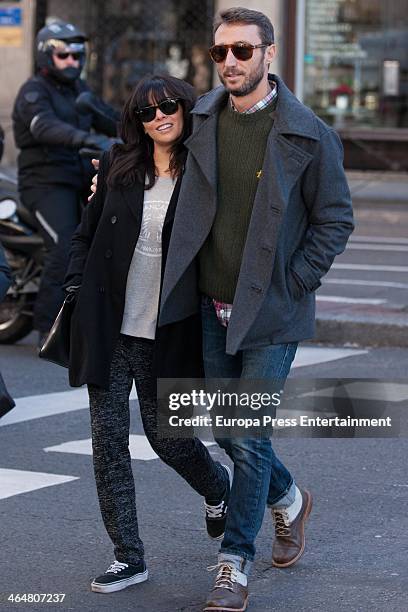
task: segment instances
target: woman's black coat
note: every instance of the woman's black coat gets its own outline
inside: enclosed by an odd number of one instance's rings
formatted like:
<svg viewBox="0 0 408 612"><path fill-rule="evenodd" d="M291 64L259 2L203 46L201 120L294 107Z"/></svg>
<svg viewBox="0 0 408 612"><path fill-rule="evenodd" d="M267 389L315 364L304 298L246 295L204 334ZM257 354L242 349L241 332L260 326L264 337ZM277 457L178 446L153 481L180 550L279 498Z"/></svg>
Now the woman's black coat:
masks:
<svg viewBox="0 0 408 612"><path fill-rule="evenodd" d="M114 348L120 333L125 302L127 275L141 227L144 195L144 188L140 183L128 188L109 189L106 184L106 178L109 167L109 154L104 154L101 160L98 176L97 192L84 210L81 222L73 236L70 260L64 286L81 285L72 318L69 378L71 386L79 386L86 383L109 389L109 372ZM200 317L196 314L182 321L156 329L155 356L155 373L157 377L177 378L190 378L203 376ZM176 183L163 226L162 239L162 277L164 269L181 180Z"/></svg>

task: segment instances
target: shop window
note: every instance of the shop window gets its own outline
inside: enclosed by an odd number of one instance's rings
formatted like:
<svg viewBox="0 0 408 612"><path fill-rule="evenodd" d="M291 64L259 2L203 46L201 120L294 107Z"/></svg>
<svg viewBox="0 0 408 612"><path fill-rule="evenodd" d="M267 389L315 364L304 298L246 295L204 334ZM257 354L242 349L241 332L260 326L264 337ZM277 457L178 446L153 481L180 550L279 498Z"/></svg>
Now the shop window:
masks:
<svg viewBox="0 0 408 612"><path fill-rule="evenodd" d="M47 0L47 16L73 21L89 35L89 58L86 70L86 77L91 87L104 97L106 101L120 107L137 81L148 72L165 72L186 80L195 86L198 95L211 89L212 74L208 51L212 36L212 22L214 3L209 0L156 0L150 3L140 0L89 0L85 2L74 1L70 3L60 0Z"/></svg>
<svg viewBox="0 0 408 612"><path fill-rule="evenodd" d="M408 128L408 0L322 0L306 0L305 78L304 85L304 101L329 123L340 129L349 127L372 128Z"/></svg>

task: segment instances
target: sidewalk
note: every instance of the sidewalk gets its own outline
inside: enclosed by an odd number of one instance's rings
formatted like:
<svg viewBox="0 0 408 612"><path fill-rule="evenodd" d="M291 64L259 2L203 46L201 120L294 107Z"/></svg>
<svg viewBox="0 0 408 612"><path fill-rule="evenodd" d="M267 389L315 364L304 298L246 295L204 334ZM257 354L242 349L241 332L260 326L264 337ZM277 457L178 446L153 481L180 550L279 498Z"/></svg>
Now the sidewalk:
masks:
<svg viewBox="0 0 408 612"><path fill-rule="evenodd" d="M373 171L360 171L350 170L346 172L352 196L354 206L362 204L406 203L408 206L408 173L404 173Z"/></svg>
<svg viewBox="0 0 408 612"><path fill-rule="evenodd" d="M408 305L387 307L356 304L324 303L317 304L316 331L314 342L319 343L347 346L378 347L408 347Z"/></svg>

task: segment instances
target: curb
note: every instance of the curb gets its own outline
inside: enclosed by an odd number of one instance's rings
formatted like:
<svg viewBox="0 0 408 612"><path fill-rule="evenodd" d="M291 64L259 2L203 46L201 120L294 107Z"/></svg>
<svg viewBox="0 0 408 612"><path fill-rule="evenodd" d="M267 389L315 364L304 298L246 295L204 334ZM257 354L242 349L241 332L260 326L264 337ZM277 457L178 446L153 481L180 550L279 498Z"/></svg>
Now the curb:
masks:
<svg viewBox="0 0 408 612"><path fill-rule="evenodd" d="M372 205L373 204L389 204L394 205L399 204L408 205L408 173L366 171L346 170L346 174L354 204Z"/></svg>
<svg viewBox="0 0 408 612"><path fill-rule="evenodd" d="M316 320L316 333L312 342L317 343L364 346L367 347L379 347L408 348L408 316L404 316L394 317L388 321L378 317L372 319L355 317L322 315L320 314Z"/></svg>
<svg viewBox="0 0 408 612"><path fill-rule="evenodd" d="M360 206L364 207L379 208L386 206L403 206L408 207L408 198L406 197L399 199L392 196L393 195L386 197L370 198L366 196L360 196L351 194L353 207L356 208Z"/></svg>

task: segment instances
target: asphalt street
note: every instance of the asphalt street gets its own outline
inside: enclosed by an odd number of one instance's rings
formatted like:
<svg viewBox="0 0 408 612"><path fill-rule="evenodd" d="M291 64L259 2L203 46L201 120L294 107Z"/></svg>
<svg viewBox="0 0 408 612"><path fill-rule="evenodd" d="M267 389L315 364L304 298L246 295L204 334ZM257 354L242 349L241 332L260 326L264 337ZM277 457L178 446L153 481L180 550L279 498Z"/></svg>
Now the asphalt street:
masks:
<svg viewBox="0 0 408 612"><path fill-rule="evenodd" d="M336 258L334 265L324 279L321 287L317 293L318 306L336 304L344 304L349 308L355 306L380 306L386 308L401 308L408 307L408 205L404 203L371 202L370 204L357 202L354 206L356 228L349 241L345 252Z"/></svg>
<svg viewBox="0 0 408 612"><path fill-rule="evenodd" d="M89 419L85 389L69 390L65 370L36 358L33 335L20 344L1 348L0 367L11 392L17 399L17 407L0 421L0 526L1 542L0 565L0 609L99 611L199 612L215 576L206 569L216 561L217 545L206 537L201 500L181 479L154 456L143 435L136 399L132 399L131 449L136 486L139 518L150 575L148 582L111 595L91 594L88 583L95 575L105 570L112 560L112 549L100 518L92 472ZM406 510L408 498L407 461L408 441L404 439L276 439L275 449L300 483L314 492L314 507L307 531L307 547L303 558L290 570L276 570L270 563L273 528L268 511L257 542L258 553L250 584L250 611L382 611L407 609L408 545L408 520ZM406 379L407 349L363 350L304 346L300 350L292 374L296 377ZM14 604L7 600L12 593L66 593L61 604ZM394 400L408 407L408 385L401 384ZM225 461L225 454L215 446L209 447L214 456Z"/></svg>

